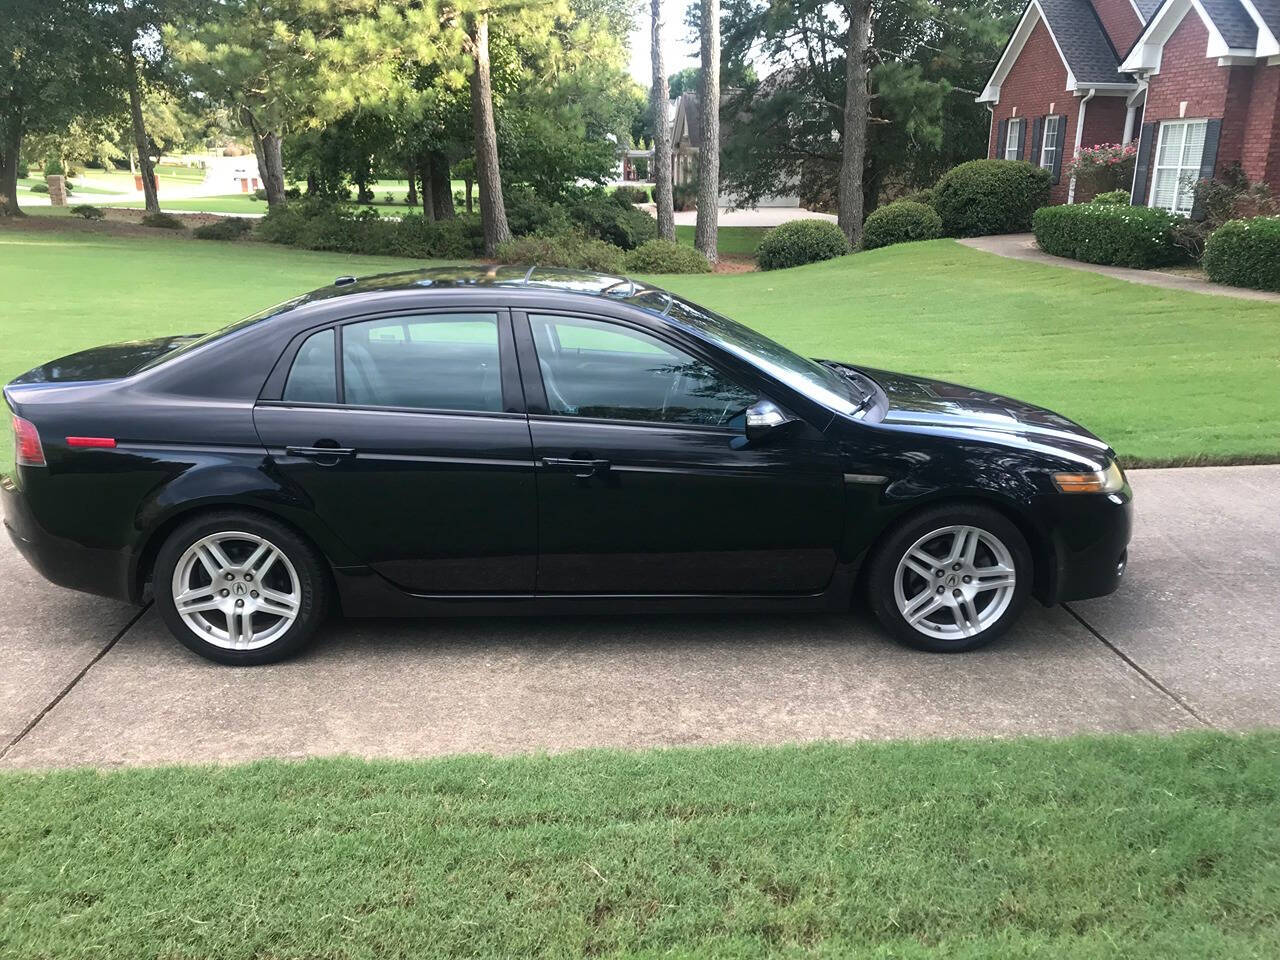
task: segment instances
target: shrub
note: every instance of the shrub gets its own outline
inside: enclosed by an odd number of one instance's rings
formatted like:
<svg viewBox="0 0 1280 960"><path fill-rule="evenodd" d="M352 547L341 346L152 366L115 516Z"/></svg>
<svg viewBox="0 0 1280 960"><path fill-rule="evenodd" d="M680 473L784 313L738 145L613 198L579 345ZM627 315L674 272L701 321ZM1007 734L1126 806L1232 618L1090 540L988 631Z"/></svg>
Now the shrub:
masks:
<svg viewBox="0 0 1280 960"><path fill-rule="evenodd" d="M1084 205L1045 207L1035 212L1034 231L1038 245L1045 252L1086 262L1138 268L1147 268L1177 263L1186 260L1184 251L1174 242L1173 228L1183 220L1159 209L1133 206L1082 204Z"/></svg>
<svg viewBox="0 0 1280 960"><path fill-rule="evenodd" d="M1030 230L1032 217L1037 209L1047 204L1050 185L1049 171L1022 161L996 160L975 160L961 164L944 174L934 189L933 206L941 218L944 234L952 236L973 236L1019 232Z"/></svg>
<svg viewBox="0 0 1280 960"><path fill-rule="evenodd" d="M908 201L923 204L929 206L933 206L934 192L934 188L924 188L905 195L899 198L895 202Z"/></svg>
<svg viewBox="0 0 1280 960"><path fill-rule="evenodd" d="M161 213L147 214L141 218L141 223L145 226L162 229L179 230L185 229L184 223L177 217L169 214Z"/></svg>
<svg viewBox="0 0 1280 960"><path fill-rule="evenodd" d="M1092 198L1089 202L1095 205L1129 205L1131 201L1131 197L1129 192L1125 190L1114 190L1101 193Z"/></svg>
<svg viewBox="0 0 1280 960"><path fill-rule="evenodd" d="M24 179L30 176L29 164L23 159L19 158L16 163L17 175L18 179Z"/></svg>
<svg viewBox="0 0 1280 960"><path fill-rule="evenodd" d="M105 215L104 211L100 208L92 205L84 204L71 207L70 214L89 220L100 220L104 219Z"/></svg>
<svg viewBox="0 0 1280 960"><path fill-rule="evenodd" d="M673 186L673 210L678 211L688 211L696 209L697 190L695 184L679 184Z"/></svg>
<svg viewBox="0 0 1280 960"><path fill-rule="evenodd" d="M623 250L602 241L571 234L557 236L532 235L514 238L499 245L495 257L502 263L536 266L552 266L584 269L620 275L624 268Z"/></svg>
<svg viewBox="0 0 1280 960"><path fill-rule="evenodd" d="M1268 184L1251 182L1237 164L1227 171L1219 178L1198 180L1194 189L1194 208L1213 229L1233 220L1241 220L1280 214L1280 202L1273 195Z"/></svg>
<svg viewBox="0 0 1280 960"><path fill-rule="evenodd" d="M864 225L863 244L867 250L899 243L937 238L941 235L942 221L932 207L918 202L901 200L875 210L867 218Z"/></svg>
<svg viewBox="0 0 1280 960"><path fill-rule="evenodd" d="M230 217L201 225L193 230L193 236L198 239L208 240L235 241L247 236L252 230L252 223L248 219L236 217Z"/></svg>
<svg viewBox="0 0 1280 960"><path fill-rule="evenodd" d="M562 205L540 197L527 188L515 188L503 193L509 228L515 236L538 235L559 235L567 232L570 227L569 216Z"/></svg>
<svg viewBox="0 0 1280 960"><path fill-rule="evenodd" d="M756 254L758 265L765 270L784 268L825 260L847 254L852 251L848 240L836 224L825 220L812 219L788 221L769 231L760 242Z"/></svg>
<svg viewBox="0 0 1280 960"><path fill-rule="evenodd" d="M318 250L376 255L450 259L472 259L483 249L482 227L477 216L460 216L452 220L430 221L418 214L409 214L397 221L382 218L373 210L354 211L340 204L316 198L292 201L283 207L272 210L257 224L256 235L260 240Z"/></svg>
<svg viewBox="0 0 1280 960"><path fill-rule="evenodd" d="M711 266L706 257L693 247L683 245L659 238L645 242L626 255L626 267L629 272L656 274L673 273L701 273L710 272Z"/></svg>
<svg viewBox="0 0 1280 960"><path fill-rule="evenodd" d="M267 199L267 193L265 188L256 188L252 195L255 200L264 201Z"/></svg>
<svg viewBox="0 0 1280 960"><path fill-rule="evenodd" d="M1215 282L1250 288L1280 292L1280 215L1230 221L1213 232L1206 244L1203 263L1210 279Z"/></svg>
<svg viewBox="0 0 1280 960"><path fill-rule="evenodd" d="M29 188L30 192L45 194L49 193L49 188L47 183L41 181L32 184Z"/></svg>
<svg viewBox="0 0 1280 960"><path fill-rule="evenodd" d="M657 236L657 221L645 211L637 209L625 201L620 201L598 189L585 192L570 202L567 209L571 221L583 230L587 236L603 240L625 250L631 250Z"/></svg>
<svg viewBox="0 0 1280 960"><path fill-rule="evenodd" d="M629 185L622 185L615 188L613 195L616 200L630 204L645 204L650 202L650 193L648 189L641 187Z"/></svg>
<svg viewBox="0 0 1280 960"><path fill-rule="evenodd" d="M64 175L65 171L64 167L60 160L55 158L47 161L44 165L43 169L43 173L46 177L50 175Z"/></svg>
<svg viewBox="0 0 1280 960"><path fill-rule="evenodd" d="M1108 192L1118 190L1124 185L1132 182L1137 152L1137 143L1121 144L1104 143L1082 148L1077 156L1065 163L1063 173L1065 177L1075 177L1085 188Z"/></svg>

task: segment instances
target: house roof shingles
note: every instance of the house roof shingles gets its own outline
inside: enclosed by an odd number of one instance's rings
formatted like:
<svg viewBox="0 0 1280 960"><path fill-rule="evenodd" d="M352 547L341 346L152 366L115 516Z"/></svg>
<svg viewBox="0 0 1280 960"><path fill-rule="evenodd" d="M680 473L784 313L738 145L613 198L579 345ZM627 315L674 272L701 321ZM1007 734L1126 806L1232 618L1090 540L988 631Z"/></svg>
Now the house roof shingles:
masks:
<svg viewBox="0 0 1280 960"><path fill-rule="evenodd" d="M1257 26L1239 0L1201 0L1202 5L1230 48L1253 50L1257 43Z"/></svg>
<svg viewBox="0 0 1280 960"><path fill-rule="evenodd" d="M1038 0L1049 27L1058 44L1070 70L1080 87L1092 84L1126 84L1135 82L1131 77L1118 71L1120 59L1107 36L1097 15L1087 0Z"/></svg>
<svg viewBox="0 0 1280 960"><path fill-rule="evenodd" d="M1263 21L1274 36L1280 39L1280 0L1253 0L1253 4Z"/></svg>
<svg viewBox="0 0 1280 960"><path fill-rule="evenodd" d="M1161 4L1161 0L1133 0L1140 13L1142 20L1144 24L1148 23Z"/></svg>

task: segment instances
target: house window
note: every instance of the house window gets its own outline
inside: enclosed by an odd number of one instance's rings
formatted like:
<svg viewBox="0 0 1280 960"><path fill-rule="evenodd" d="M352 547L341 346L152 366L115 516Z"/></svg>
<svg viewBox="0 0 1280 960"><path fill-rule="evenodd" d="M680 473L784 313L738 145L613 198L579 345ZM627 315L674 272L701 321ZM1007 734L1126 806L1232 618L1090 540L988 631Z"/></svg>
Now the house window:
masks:
<svg viewBox="0 0 1280 960"><path fill-rule="evenodd" d="M1200 176L1207 124L1207 120L1175 121L1164 121L1160 123L1149 205L1177 214L1190 214L1193 205L1195 184Z"/></svg>
<svg viewBox="0 0 1280 960"><path fill-rule="evenodd" d="M1025 118L1009 119L1007 128L1004 155L1005 160L1021 160L1020 148L1022 140L1022 130L1025 123Z"/></svg>
<svg viewBox="0 0 1280 960"><path fill-rule="evenodd" d="M1040 167L1052 171L1055 166L1057 156L1061 149L1061 143L1065 118L1058 115L1052 115L1045 118L1042 149L1039 161Z"/></svg>

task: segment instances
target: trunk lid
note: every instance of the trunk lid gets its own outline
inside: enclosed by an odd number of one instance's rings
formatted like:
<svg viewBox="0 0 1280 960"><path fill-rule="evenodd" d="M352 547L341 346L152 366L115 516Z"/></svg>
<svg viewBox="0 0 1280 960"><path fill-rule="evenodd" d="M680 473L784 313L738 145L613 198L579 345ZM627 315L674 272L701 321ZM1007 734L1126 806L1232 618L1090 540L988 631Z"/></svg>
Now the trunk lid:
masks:
<svg viewBox="0 0 1280 960"><path fill-rule="evenodd" d="M10 386L99 381L120 379L132 373L144 364L197 339L199 335L183 335L122 342L83 350L48 362L32 369L11 381Z"/></svg>

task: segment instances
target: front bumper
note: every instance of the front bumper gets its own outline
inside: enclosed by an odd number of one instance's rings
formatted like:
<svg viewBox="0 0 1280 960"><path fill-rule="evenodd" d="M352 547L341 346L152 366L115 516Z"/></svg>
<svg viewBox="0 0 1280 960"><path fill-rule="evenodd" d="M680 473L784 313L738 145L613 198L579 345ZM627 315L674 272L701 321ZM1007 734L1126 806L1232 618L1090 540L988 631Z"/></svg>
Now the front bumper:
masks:
<svg viewBox="0 0 1280 960"><path fill-rule="evenodd" d="M123 552L89 547L51 534L39 524L21 490L9 476L0 476L0 510L3 514L3 525L14 545L35 570L52 583L67 588L136 603L129 588L129 562Z"/></svg>
<svg viewBox="0 0 1280 960"><path fill-rule="evenodd" d="M1060 602L1100 597L1114 592L1122 581L1128 562L1128 548L1132 527L1132 493L1127 483L1121 491L1111 494L1067 494L1054 496L1052 534L1055 569L1053 600Z"/></svg>

